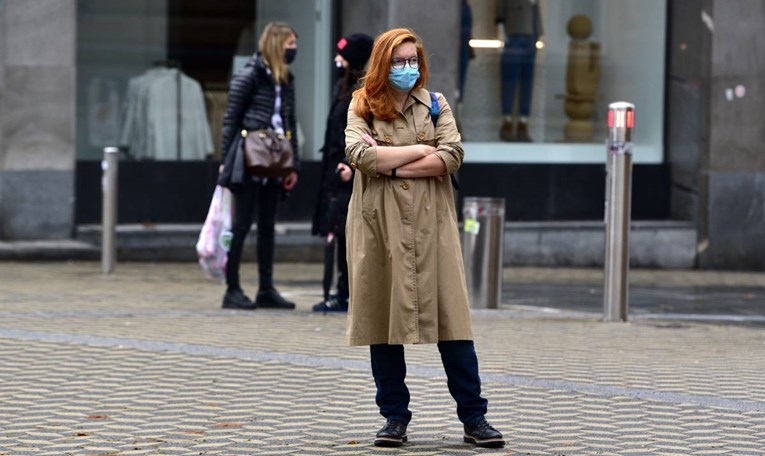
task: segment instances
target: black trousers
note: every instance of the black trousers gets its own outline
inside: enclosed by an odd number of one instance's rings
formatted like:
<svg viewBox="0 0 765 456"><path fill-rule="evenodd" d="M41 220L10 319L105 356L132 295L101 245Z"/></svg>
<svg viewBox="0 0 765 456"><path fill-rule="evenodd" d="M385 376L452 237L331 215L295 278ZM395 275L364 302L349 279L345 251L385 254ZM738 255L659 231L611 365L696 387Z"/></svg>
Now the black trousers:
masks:
<svg viewBox="0 0 765 456"><path fill-rule="evenodd" d="M257 210L257 256L259 276L259 288L265 290L273 287L273 269L275 238L275 220L278 203L281 193L281 183L270 178L265 185L248 180L233 194L232 240L228 255L226 270L226 282L229 289L241 289L239 272L243 248L245 239L251 228L254 215Z"/></svg>
<svg viewBox="0 0 765 456"><path fill-rule="evenodd" d="M338 300L347 303L349 296L348 269L346 245L346 237L344 231L336 235L334 242L335 246L332 253L334 255L335 247L337 252L337 292Z"/></svg>
<svg viewBox="0 0 765 456"><path fill-rule="evenodd" d="M478 371L478 363L473 341L444 341L437 343L447 377L447 386L457 405L457 416L463 424L472 424L484 417L487 412L488 401L481 397L481 383ZM372 371L377 388L376 401L381 413L385 418L400 421L406 424L410 422L412 414L408 408L410 395L405 383L406 369L403 345L370 345Z"/></svg>
<svg viewBox="0 0 765 456"><path fill-rule="evenodd" d="M335 258L337 258L337 297L340 302L347 303L349 297L348 266L346 253L346 238L345 227L347 220L348 205L351 195L343 189L330 189L324 188L324 193L317 212L318 218L314 225L320 233L326 232L334 235L333 241L325 243L324 282L325 300L329 298L330 290L335 267ZM339 179L336 175L331 176L325 176L325 179Z"/></svg>

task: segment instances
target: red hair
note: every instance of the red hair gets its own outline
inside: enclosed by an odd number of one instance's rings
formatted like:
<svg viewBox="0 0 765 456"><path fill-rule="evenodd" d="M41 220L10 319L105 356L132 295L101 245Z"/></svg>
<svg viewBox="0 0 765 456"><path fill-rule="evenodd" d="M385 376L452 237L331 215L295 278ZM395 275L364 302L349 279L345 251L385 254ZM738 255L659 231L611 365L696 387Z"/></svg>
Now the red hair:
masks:
<svg viewBox="0 0 765 456"><path fill-rule="evenodd" d="M394 49L403 43L410 42L416 46L418 59L420 63L419 68L420 76L413 89L423 88L428 81L428 72L424 49L421 39L412 30L403 28L396 28L383 33L376 38L370 59L367 73L363 80L363 85L353 93L357 101L353 111L360 117L368 119L372 116L385 121L392 121L396 116L396 109L393 94L393 89L390 85L388 80Z"/></svg>

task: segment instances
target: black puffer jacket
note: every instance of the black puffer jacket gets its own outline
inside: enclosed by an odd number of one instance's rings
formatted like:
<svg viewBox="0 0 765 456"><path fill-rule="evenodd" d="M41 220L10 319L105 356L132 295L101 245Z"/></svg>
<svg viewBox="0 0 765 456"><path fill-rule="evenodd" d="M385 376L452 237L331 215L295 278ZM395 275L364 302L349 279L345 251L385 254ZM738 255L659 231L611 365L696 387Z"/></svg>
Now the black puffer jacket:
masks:
<svg viewBox="0 0 765 456"><path fill-rule="evenodd" d="M337 170L338 162L347 163L345 152L345 129L347 125L347 115L353 91L347 90L341 95L342 81L339 81L333 91L332 104L327 121L324 145L322 149L321 180L320 191L313 219L312 234L324 236L331 232L337 234L343 233L347 214L347 208L353 186L353 179L347 182L343 182Z"/></svg>
<svg viewBox="0 0 765 456"><path fill-rule="evenodd" d="M265 63L260 54L255 54L245 67L234 75L229 86L227 109L223 118L222 147L224 170L219 177L218 184L229 187L232 182L243 182L244 166L234 166L236 157L230 156L229 152L233 143L239 136L241 129L255 130L271 127L271 123L276 95L275 83ZM284 131L290 135L295 158L295 168L300 171L300 163L297 144L297 134L295 104L294 76L289 72L288 84L281 86L281 114Z"/></svg>

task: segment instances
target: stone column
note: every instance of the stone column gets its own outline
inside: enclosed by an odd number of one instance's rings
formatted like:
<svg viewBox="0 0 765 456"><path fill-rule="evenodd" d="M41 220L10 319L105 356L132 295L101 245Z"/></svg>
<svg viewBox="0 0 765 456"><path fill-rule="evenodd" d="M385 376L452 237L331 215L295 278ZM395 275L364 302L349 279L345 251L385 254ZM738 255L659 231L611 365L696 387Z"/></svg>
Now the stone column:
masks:
<svg viewBox="0 0 765 456"><path fill-rule="evenodd" d="M667 129L667 158L672 168L672 219L694 221L698 228L698 266L702 268L743 269L765 269L765 130L760 119L765 90L765 61L758 47L765 39L765 4L757 0L670 0L670 24Z"/></svg>
<svg viewBox="0 0 765 456"><path fill-rule="evenodd" d="M763 103L765 99L765 60L761 46L765 39L765 3L760 0L715 0L713 10L708 12L708 22L713 25L711 53L711 78L709 102L709 146L702 160L701 178L704 182L702 228L707 240L700 255L701 267L737 269L765 269L765 127L762 120Z"/></svg>
<svg viewBox="0 0 765 456"><path fill-rule="evenodd" d="M75 83L76 71L76 0L4 0L0 5L0 239L59 239L72 237L74 213L75 121L76 117Z"/></svg>
<svg viewBox="0 0 765 456"><path fill-rule="evenodd" d="M667 50L668 54L667 108L666 115L667 160L671 166L671 216L673 220L691 221L698 224L702 220L700 196L702 192L701 160L708 148L707 136L710 75L710 62L712 31L701 21L702 13L712 11L713 0L670 0L668 13L669 29Z"/></svg>

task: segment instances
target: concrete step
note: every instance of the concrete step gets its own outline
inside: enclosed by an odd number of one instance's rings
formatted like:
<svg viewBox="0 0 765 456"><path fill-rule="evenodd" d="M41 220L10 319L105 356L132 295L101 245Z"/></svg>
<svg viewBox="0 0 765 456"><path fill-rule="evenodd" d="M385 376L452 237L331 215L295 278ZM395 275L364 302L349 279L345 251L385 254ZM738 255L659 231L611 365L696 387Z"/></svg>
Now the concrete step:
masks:
<svg viewBox="0 0 765 456"><path fill-rule="evenodd" d="M0 241L0 260L9 261L42 261L91 260L100 258L100 249L93 244L79 240L65 239L61 240L36 240L14 241Z"/></svg>
<svg viewBox="0 0 765 456"><path fill-rule="evenodd" d="M603 222L514 222L505 224L504 249L504 265L599 267L603 266L605 229ZM697 231L691 222L661 221L636 221L631 223L630 240L630 265L634 267L655 268L694 268L697 249Z"/></svg>
<svg viewBox="0 0 765 456"><path fill-rule="evenodd" d="M118 225L116 237L118 259L132 261L197 261L197 255L195 247L202 227L202 224L164 224L160 225ZM323 240L310 234L310 223L281 223L276 225L276 248L275 257L277 262L323 262ZM82 225L77 228L77 239L100 247L101 239L101 225ZM255 261L256 229L254 225L245 242L243 257L245 261Z"/></svg>
<svg viewBox="0 0 765 456"><path fill-rule="evenodd" d="M599 267L603 266L604 246L604 227L603 222L505 222L504 245L504 262L506 266L554 266ZM638 221L632 223L630 239L631 267L687 269L695 266L697 235L693 224L686 222L664 221ZM117 229L117 259L122 260L149 261L173 261L196 260L195 246L202 225L185 224L181 225L119 225ZM321 262L323 258L323 240L310 234L310 223L282 223L276 225L276 259L280 262ZM77 240L91 246L100 246L101 232L100 225L82 225L77 228ZM244 257L246 261L255 261L255 227L246 240Z"/></svg>

